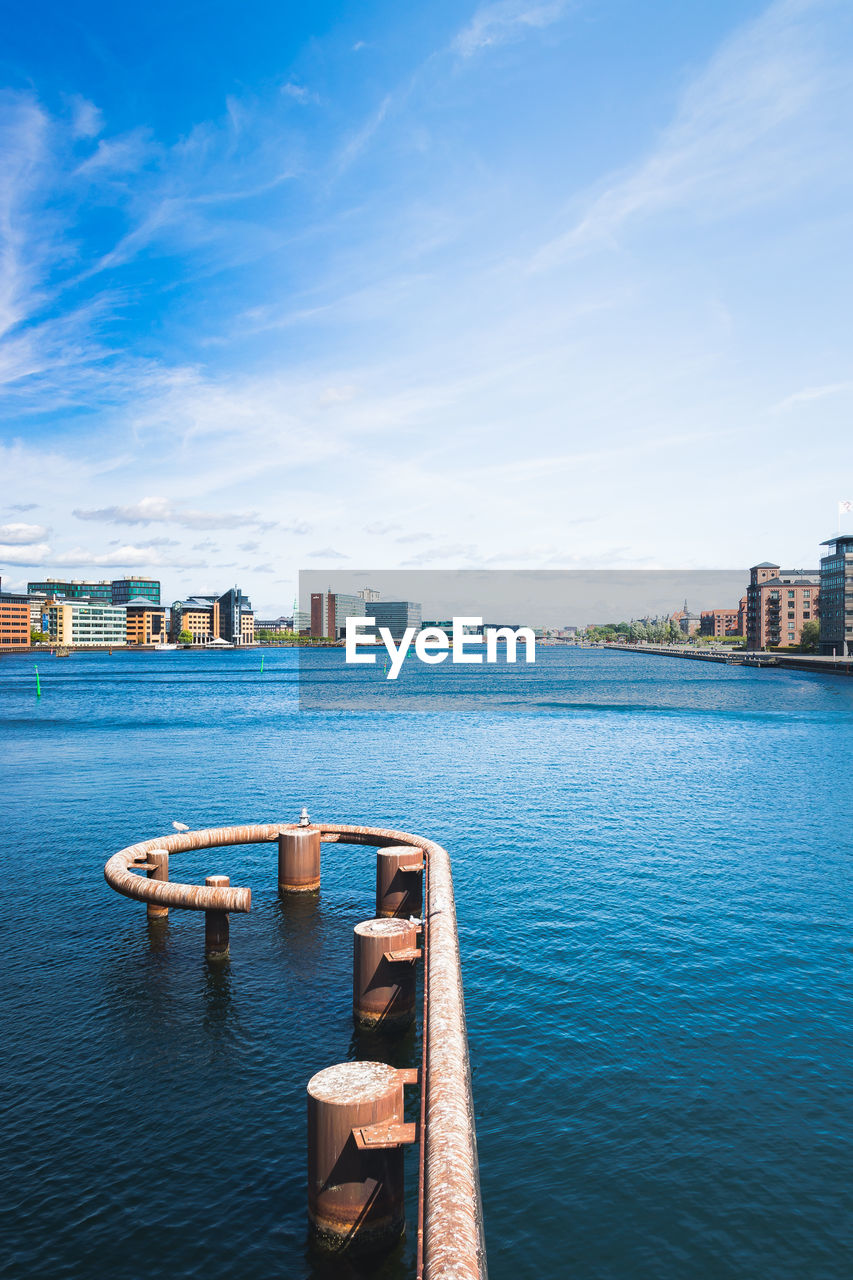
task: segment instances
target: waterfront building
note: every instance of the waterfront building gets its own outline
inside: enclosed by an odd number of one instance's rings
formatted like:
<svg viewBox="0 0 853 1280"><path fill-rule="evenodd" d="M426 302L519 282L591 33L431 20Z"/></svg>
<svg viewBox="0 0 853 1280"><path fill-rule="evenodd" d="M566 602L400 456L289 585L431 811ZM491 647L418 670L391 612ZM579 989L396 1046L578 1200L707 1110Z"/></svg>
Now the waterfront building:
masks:
<svg viewBox="0 0 853 1280"><path fill-rule="evenodd" d="M722 637L727 636L736 636L744 634L740 629L742 616L740 607L732 609L718 609L702 610L700 617L700 634L704 636Z"/></svg>
<svg viewBox="0 0 853 1280"><path fill-rule="evenodd" d="M209 644L217 640L236 646L253 644L255 628L254 615L249 601L236 585L221 595L201 595L174 602L171 611L170 633L172 641L177 641L182 631L191 633L193 645Z"/></svg>
<svg viewBox="0 0 853 1280"><path fill-rule="evenodd" d="M682 609L677 611L671 615L671 621L676 624L684 635L689 636L695 635L700 631L701 623L701 616L689 611L686 598Z"/></svg>
<svg viewBox="0 0 853 1280"><path fill-rule="evenodd" d="M747 591L747 648L758 650L773 646L793 647L799 643L803 622L818 619L821 610L820 597L820 573L810 570L782 570L778 564L764 562L750 568L750 581Z"/></svg>
<svg viewBox="0 0 853 1280"><path fill-rule="evenodd" d="M27 593L33 595L40 595L55 599L63 598L70 600L88 599L99 600L112 603L112 583L108 580L95 581L69 580L49 578L43 581L28 582Z"/></svg>
<svg viewBox="0 0 853 1280"><path fill-rule="evenodd" d="M156 605L160 605L160 581L132 576L123 579L94 581L55 579L49 578L40 582L29 582L27 590L29 595L40 595L53 598L105 600L117 605L126 604L133 597L144 597Z"/></svg>
<svg viewBox="0 0 853 1280"><path fill-rule="evenodd" d="M0 652L11 652L29 649L31 624L30 603L28 596L23 594L0 592Z"/></svg>
<svg viewBox="0 0 853 1280"><path fill-rule="evenodd" d="M311 592L310 607L310 632L312 636L340 639L345 635L346 620L349 617L364 617L366 613L365 600L359 595L327 592Z"/></svg>
<svg viewBox="0 0 853 1280"><path fill-rule="evenodd" d="M820 561L820 652L827 655L848 656L853 652L853 533L835 535L820 545L831 549Z"/></svg>
<svg viewBox="0 0 853 1280"><path fill-rule="evenodd" d="M389 629L395 642L401 641L407 628L412 627L420 631L422 618L421 603L406 601L369 601L367 609L368 616L374 617L376 628L385 627Z"/></svg>
<svg viewBox="0 0 853 1280"><path fill-rule="evenodd" d="M376 589L365 587L358 591L357 595L364 600L366 604L372 604L381 600L381 593Z"/></svg>
<svg viewBox="0 0 853 1280"><path fill-rule="evenodd" d="M160 581L138 576L131 576L123 579L111 580L111 598L113 604L127 604L132 600L136 603L141 599L145 599L156 606L160 606Z"/></svg>
<svg viewBox="0 0 853 1280"><path fill-rule="evenodd" d="M143 597L129 599L126 605L127 629L127 645L151 645L165 642L167 634L165 606L154 605L151 600Z"/></svg>
<svg viewBox="0 0 853 1280"><path fill-rule="evenodd" d="M48 599L45 603L43 614L47 620L47 633L52 644L76 647L123 646L127 644L127 618L125 606L114 606L111 602L89 599L76 600Z"/></svg>
<svg viewBox="0 0 853 1280"><path fill-rule="evenodd" d="M255 633L263 631L279 634L286 632L292 632L294 629L294 617L279 616L278 618L272 619L255 619Z"/></svg>

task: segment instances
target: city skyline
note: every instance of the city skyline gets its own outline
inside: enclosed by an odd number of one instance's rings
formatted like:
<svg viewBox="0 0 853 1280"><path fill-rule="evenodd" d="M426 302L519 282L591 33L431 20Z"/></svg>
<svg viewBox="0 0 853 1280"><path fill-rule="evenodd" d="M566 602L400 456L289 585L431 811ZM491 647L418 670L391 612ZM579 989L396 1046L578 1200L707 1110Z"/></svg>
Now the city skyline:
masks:
<svg viewBox="0 0 853 1280"><path fill-rule="evenodd" d="M291 604L300 567L711 569L763 559L813 564L853 486L848 426L853 390L848 329L853 13L827 0L656 6L655 22L624 0L596 4L504 0L484 5L254 7L238 40L221 10L210 10L186 60L187 16L159 6L118 18L95 3L85 26L56 4L43 5L45 23L9 14L0 101L5 209L0 294L2 381L0 572L9 591L46 572L83 577L149 572L163 580L165 598L180 599L214 564L217 580L240 582L262 614Z"/></svg>

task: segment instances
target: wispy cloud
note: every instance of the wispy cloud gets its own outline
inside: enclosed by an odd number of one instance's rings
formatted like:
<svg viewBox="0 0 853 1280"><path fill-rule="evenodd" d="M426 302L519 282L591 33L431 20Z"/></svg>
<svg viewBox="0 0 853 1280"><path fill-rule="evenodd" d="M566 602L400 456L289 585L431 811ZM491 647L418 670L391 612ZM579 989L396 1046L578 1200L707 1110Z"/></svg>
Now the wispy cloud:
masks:
<svg viewBox="0 0 853 1280"><path fill-rule="evenodd" d="M467 58L489 48L523 38L530 30L548 27L563 17L569 7L568 0L554 0L538 3L534 0L497 0L497 2L483 5L476 10L470 22L456 36L452 43L454 51Z"/></svg>
<svg viewBox="0 0 853 1280"><path fill-rule="evenodd" d="M824 385L805 388L788 396L773 406L771 412L777 413L784 412L799 406L808 404L834 396L853 391L853 381L844 381Z"/></svg>
<svg viewBox="0 0 853 1280"><path fill-rule="evenodd" d="M534 269L547 269L565 257L589 247L614 244L619 231L636 220L675 209L693 209L699 219L713 219L808 182L815 172L838 160L839 133L821 116L830 101L840 116L850 112L849 68L836 62L821 37L819 18L826 5L819 0L777 0L757 19L737 31L720 49L685 91L673 120L663 131L656 149L638 165L613 176L593 194L569 229L546 243L533 260ZM812 110L811 128L803 127Z"/></svg>
<svg viewBox="0 0 853 1280"><path fill-rule="evenodd" d="M332 547L321 548L307 553L308 558L331 560L337 560L351 558L345 553L343 553Z"/></svg>
<svg viewBox="0 0 853 1280"><path fill-rule="evenodd" d="M96 509L73 509L72 514L79 520L132 525L148 525L154 523L171 523L190 529L230 529L251 526L268 529L274 527L274 522L270 522L253 513L204 512L183 507L163 497L146 497L135 503L124 506L113 506Z"/></svg>

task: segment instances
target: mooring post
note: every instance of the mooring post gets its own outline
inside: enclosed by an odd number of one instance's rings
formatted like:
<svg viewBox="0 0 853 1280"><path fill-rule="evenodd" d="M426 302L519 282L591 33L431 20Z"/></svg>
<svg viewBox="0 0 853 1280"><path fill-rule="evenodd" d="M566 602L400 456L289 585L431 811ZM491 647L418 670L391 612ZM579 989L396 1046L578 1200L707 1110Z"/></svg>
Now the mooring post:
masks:
<svg viewBox="0 0 853 1280"><path fill-rule="evenodd" d="M417 946L418 923L405 920L384 918L362 922L354 927L353 1010L355 1023L367 1028L379 1027L390 1028L405 1027L413 1021L415 1006L415 963L421 953Z"/></svg>
<svg viewBox="0 0 853 1280"><path fill-rule="evenodd" d="M417 1082L417 1070L399 1070L383 1063L366 1061L341 1063L318 1072L308 1082L308 1214L316 1242L329 1250L364 1253L383 1249L396 1242L404 1227L404 1145L417 1141L417 1125L404 1123L403 1084Z"/></svg>
<svg viewBox="0 0 853 1280"><path fill-rule="evenodd" d="M146 860L148 865L147 878L154 881L168 882L169 876L169 855L167 851L162 849L156 849L146 854ZM169 913L169 908L150 902L147 905L147 919L156 920L167 918Z"/></svg>
<svg viewBox="0 0 853 1280"><path fill-rule="evenodd" d="M205 959L210 960L218 960L226 958L229 953L230 934L229 917L228 913L222 910L205 910ZM224 888L230 886L230 878L222 875L212 875L205 878L205 887Z"/></svg>
<svg viewBox="0 0 853 1280"><path fill-rule="evenodd" d="M307 826L284 828L279 834L278 883L279 892L288 893L315 892L320 886L321 833L319 828Z"/></svg>
<svg viewBox="0 0 853 1280"><path fill-rule="evenodd" d="M422 911L423 853L417 848L400 845L377 849L376 898L376 917L398 917L406 919L412 916L421 917Z"/></svg>

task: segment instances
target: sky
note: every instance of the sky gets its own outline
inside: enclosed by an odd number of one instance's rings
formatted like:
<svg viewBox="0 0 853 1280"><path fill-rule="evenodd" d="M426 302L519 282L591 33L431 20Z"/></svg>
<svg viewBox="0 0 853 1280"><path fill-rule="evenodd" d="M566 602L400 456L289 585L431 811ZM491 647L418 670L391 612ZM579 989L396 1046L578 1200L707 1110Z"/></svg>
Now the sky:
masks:
<svg viewBox="0 0 853 1280"><path fill-rule="evenodd" d="M290 609L299 569L728 569L767 560L814 568L843 499L853 499L851 295L853 291L853 8L842 0L716 0L712 6L675 0L311 1L152 0L145 6L4 2L0 82L0 573L8 591L42 576L100 578L149 573L162 579L164 600L240 585L263 617Z"/></svg>

